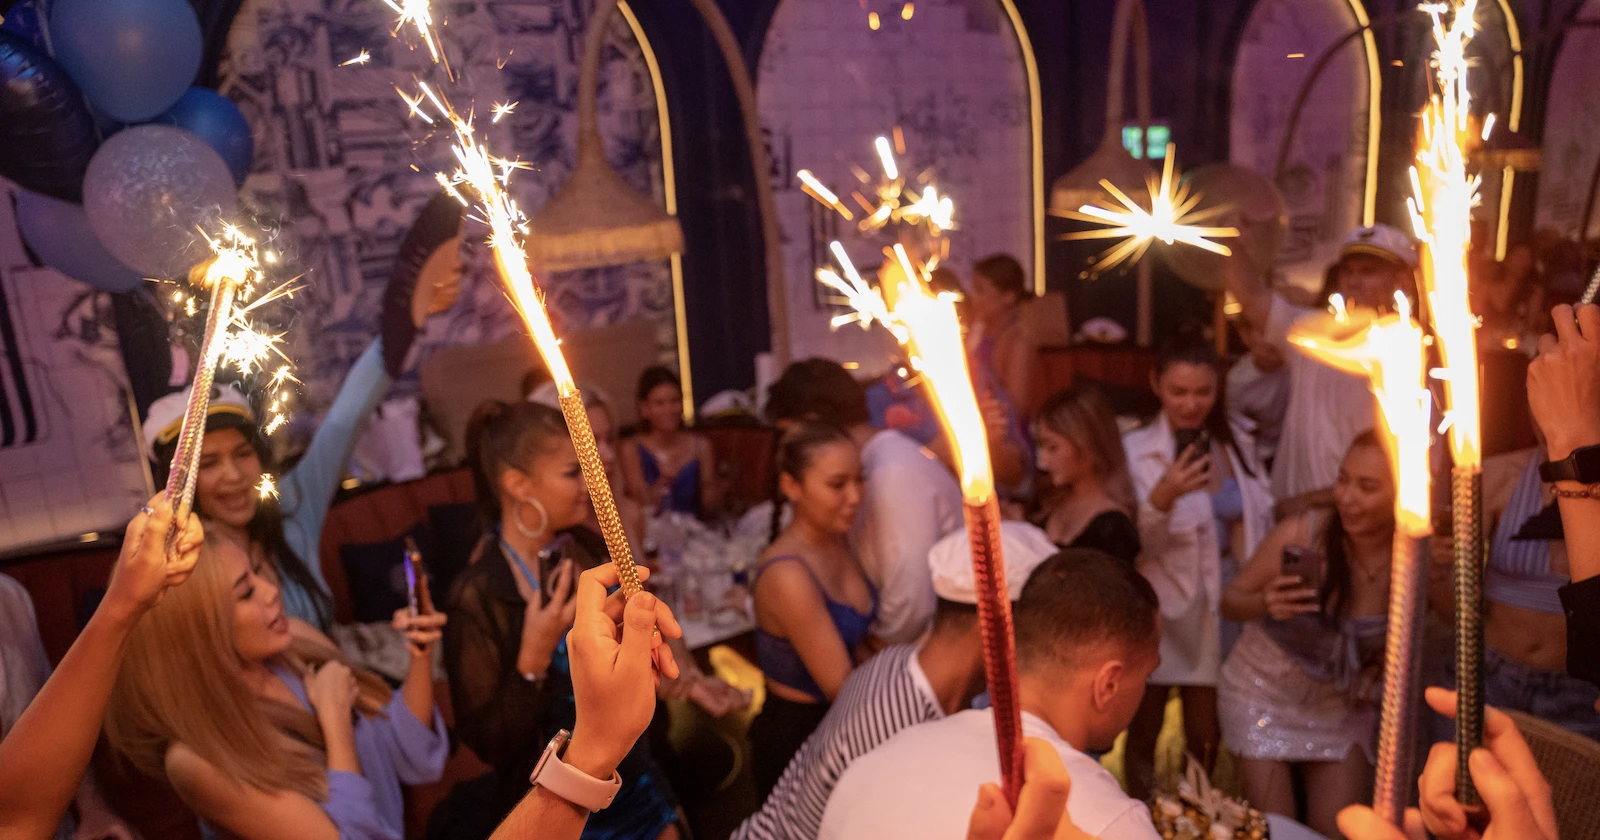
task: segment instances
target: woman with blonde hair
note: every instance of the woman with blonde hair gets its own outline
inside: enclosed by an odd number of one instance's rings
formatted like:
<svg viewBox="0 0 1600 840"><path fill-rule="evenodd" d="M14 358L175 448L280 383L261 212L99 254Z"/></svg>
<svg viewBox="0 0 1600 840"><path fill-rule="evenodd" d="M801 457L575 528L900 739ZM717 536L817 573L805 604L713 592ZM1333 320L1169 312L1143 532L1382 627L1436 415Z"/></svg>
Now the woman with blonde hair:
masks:
<svg viewBox="0 0 1600 840"><path fill-rule="evenodd" d="M189 582L168 592L131 633L106 718L106 736L143 772L166 779L200 817L206 836L296 840L398 840L404 836L402 786L438 780L448 753L448 739L433 700L430 653L445 620L424 598L422 615L397 611L394 624L408 636L411 668L398 692L391 692L378 675L347 665L332 642L311 627L288 616L270 565L225 537L208 536Z"/></svg>
<svg viewBox="0 0 1600 840"><path fill-rule="evenodd" d="M1114 414L1104 396L1095 388L1080 385L1061 391L1047 399L1038 412L1035 429L1039 468L1049 476L1052 490L1039 511L1039 522L1053 541L1064 548L1096 548L1134 565L1140 549L1138 530L1132 517L1135 507L1124 447Z"/></svg>

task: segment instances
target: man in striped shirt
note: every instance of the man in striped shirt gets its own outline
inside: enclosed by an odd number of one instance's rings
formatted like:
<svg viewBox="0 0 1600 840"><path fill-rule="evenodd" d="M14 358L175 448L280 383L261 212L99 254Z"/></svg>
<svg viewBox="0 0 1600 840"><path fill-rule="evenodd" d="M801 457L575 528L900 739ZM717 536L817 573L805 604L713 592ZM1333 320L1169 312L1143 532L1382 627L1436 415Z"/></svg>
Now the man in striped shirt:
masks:
<svg viewBox="0 0 1600 840"><path fill-rule="evenodd" d="M964 528L944 538L928 553L934 589L938 599L931 631L920 643L889 646L851 673L822 723L797 752L762 808L739 827L731 840L815 840L834 783L855 760L904 729L963 710L986 687L968 539ZM1057 550L1043 531L1025 522L1004 522L1001 530L1008 588L1015 601L1032 570Z"/></svg>

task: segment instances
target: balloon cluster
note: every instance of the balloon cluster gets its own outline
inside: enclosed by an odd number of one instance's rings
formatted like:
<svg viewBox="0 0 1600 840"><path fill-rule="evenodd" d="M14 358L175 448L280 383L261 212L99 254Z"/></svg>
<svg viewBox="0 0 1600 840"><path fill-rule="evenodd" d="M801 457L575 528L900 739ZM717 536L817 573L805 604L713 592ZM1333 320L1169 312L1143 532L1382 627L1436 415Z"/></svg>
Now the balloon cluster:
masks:
<svg viewBox="0 0 1600 840"><path fill-rule="evenodd" d="M47 5L36 1L14 5L0 28L0 175L18 184L17 213L23 240L39 260L73 278L109 292L133 290L143 278L178 278L212 253L201 231L237 214L237 190L252 166L253 140L248 122L233 103L213 90L192 86L201 67L204 44L199 19L188 0L53 0Z"/></svg>

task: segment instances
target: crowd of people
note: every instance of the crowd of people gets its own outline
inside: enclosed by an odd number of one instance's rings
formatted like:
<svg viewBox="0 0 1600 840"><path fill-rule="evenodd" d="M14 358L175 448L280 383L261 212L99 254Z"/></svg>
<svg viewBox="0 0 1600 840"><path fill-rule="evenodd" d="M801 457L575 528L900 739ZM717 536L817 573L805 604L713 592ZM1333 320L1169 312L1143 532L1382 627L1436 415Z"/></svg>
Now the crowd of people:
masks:
<svg viewBox="0 0 1600 840"><path fill-rule="evenodd" d="M1230 753L1245 800L1335 838L1490 837L1454 800L1455 750L1435 748L1419 780L1419 810L1400 828L1369 811L1397 488L1367 382L1303 355L1287 336L1308 313L1235 259L1225 265L1245 354L1231 365L1200 335L1179 335L1159 350L1149 379L1153 415L1120 418L1092 383L1039 394L1036 353L1019 322L1028 287L1017 261L1000 255L976 263L963 307L973 373L1010 516L1001 531L1014 623L1028 778L1015 812L995 786L999 772L962 499L941 433L906 419L928 410L915 391L859 382L840 363L816 358L793 363L766 393L765 419L776 428L770 534L747 580L765 699L748 732L758 806L735 838L1155 838L1156 744L1175 699L1185 749L1208 772ZM171 784L211 838L403 838L405 785L438 780L454 743L467 746L492 768L493 791L457 837L689 838L681 801L647 732L663 698L687 698L720 715L750 698L692 663L669 605L647 591L624 602L553 387L530 381L527 401L486 403L473 414L464 445L485 533L447 593L427 589L391 619L409 654L403 679L386 678L354 661L332 640L333 604L317 554L320 532L362 419L381 398L455 269L424 258L400 272L412 298L394 297L412 329L388 329L355 364L305 454L280 480L277 500L254 492L270 458L247 398L226 387L212 396L192 514L180 520L160 495L132 519L103 601L49 679L24 592L0 575L0 594L20 606L0 614L0 837L132 837L101 802L87 768L99 737L144 774ZM1491 458L1484 468L1489 526L1485 677L1489 704L1545 718L1591 738L1600 733L1600 493L1600 344L1600 308L1559 305L1527 371L1527 395L1540 445ZM653 367L638 382L639 431L622 439L612 404L590 387L586 408L638 557L649 517L723 510L728 489L709 439L685 426L678 376ZM1549 786L1509 717L1493 709L1470 767L1499 837L1555 838ZM1384 309L1415 289L1416 252L1405 234L1381 225L1352 232L1324 291L1349 306ZM145 429L157 476L171 465L185 394L153 405ZM424 257L453 243L452 218L407 236ZM435 695L435 647L447 676L453 725L447 728ZM1527 318L1495 287L1485 324ZM1446 727L1456 708L1447 684L1426 697ZM1121 738L1121 780L1100 764ZM1438 565L1448 565L1448 531L1434 542ZM1429 607L1447 619L1453 599L1433 596Z"/></svg>

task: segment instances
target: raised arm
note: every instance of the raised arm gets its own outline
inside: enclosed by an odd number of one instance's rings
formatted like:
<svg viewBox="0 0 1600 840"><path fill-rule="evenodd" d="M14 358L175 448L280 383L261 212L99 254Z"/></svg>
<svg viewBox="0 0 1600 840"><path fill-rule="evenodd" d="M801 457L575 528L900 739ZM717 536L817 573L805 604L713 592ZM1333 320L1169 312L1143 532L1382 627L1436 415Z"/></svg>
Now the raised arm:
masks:
<svg viewBox="0 0 1600 840"><path fill-rule="evenodd" d="M121 661L124 642L133 626L160 598L166 587L182 583L194 566L203 537L198 519L191 515L180 536L178 550L169 560L164 549L164 539L173 518L170 507L160 494L128 524L119 558L111 573L105 598L53 673L0 744L0 837L44 837L52 835L78 788L99 736L106 707Z"/></svg>
<svg viewBox="0 0 1600 840"><path fill-rule="evenodd" d="M1221 614L1227 619L1240 622L1257 620L1269 614L1275 600L1293 595L1303 599L1316 593L1298 585L1299 578L1287 578L1281 575L1283 549L1290 545L1308 542L1306 517L1301 516L1278 524L1270 534L1261 542L1247 567L1222 592Z"/></svg>
<svg viewBox="0 0 1600 840"><path fill-rule="evenodd" d="M1241 242L1232 246L1233 255L1223 259L1223 272L1226 290L1241 306L1241 316L1256 328L1264 330L1268 322L1273 296L1267 285L1265 277L1252 264L1247 254L1250 249Z"/></svg>
<svg viewBox="0 0 1600 840"><path fill-rule="evenodd" d="M1576 448L1600 444L1600 305L1581 306L1576 312L1569 306L1557 306L1552 313L1557 335L1541 337L1539 356L1530 364L1527 376L1528 398L1536 421L1545 435L1548 460L1563 460ZM1593 498L1559 497L1559 502L1573 583L1600 575L1600 502ZM1574 481L1557 484L1557 490L1582 490Z"/></svg>

